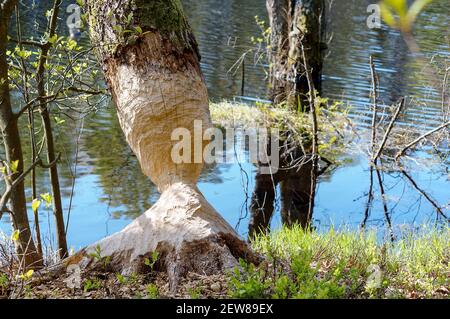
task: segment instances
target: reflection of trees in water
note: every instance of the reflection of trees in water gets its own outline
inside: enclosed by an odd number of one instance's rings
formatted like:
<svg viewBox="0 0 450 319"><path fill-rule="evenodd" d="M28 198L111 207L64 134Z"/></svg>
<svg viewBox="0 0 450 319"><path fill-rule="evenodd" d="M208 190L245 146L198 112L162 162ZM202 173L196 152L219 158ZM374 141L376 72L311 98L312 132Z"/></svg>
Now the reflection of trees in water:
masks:
<svg viewBox="0 0 450 319"><path fill-rule="evenodd" d="M70 120L66 120L63 125L57 125L53 123L54 127L53 131L55 142L55 148L61 156L58 167L59 171L61 192L63 197L69 197L72 181L72 173L70 168L73 164L73 159L77 141L78 122ZM31 164L31 145L30 136L28 132L28 125L26 117L22 117L20 120L20 132L23 145L24 163L25 167L29 167ZM47 169L39 168L36 171L36 185L39 194L50 192L50 184ZM38 143L41 143L43 138L42 133L42 123L40 118L35 118L35 127L37 128L37 132L36 136ZM25 184L27 191L27 196L30 191L29 187L31 184L31 176L27 176ZM45 158L44 154L46 153L45 145L44 145L40 154L40 158ZM54 116L61 116L55 112L54 112Z"/></svg>
<svg viewBox="0 0 450 319"><path fill-rule="evenodd" d="M282 223L287 226L298 224L305 228L309 227L312 217L312 209L310 210L313 169L313 162L308 154L305 154L301 147L289 145L289 142L284 142L280 150L280 169L274 174L264 174L260 172L264 165L260 163L255 179L255 189L253 193L250 207L251 211L251 219L249 225L249 237L252 238L259 232L265 232L269 230L270 221L274 212L274 208L276 189L278 185L280 186L281 202L281 213Z"/></svg>
<svg viewBox="0 0 450 319"><path fill-rule="evenodd" d="M224 182L222 175L226 169L230 166L224 164L220 165L217 165L217 163L212 163L214 164L209 164L205 165L199 178L199 182L203 183L220 184Z"/></svg>
<svg viewBox="0 0 450 319"><path fill-rule="evenodd" d="M85 134L82 147L86 151L90 158L94 160L93 173L97 175L105 196L99 200L109 204L114 210L113 217L120 218L118 217L134 218L151 207L157 199L159 195L155 186L146 176L142 174L140 166L136 158L125 141L120 125L113 109L111 108L95 115L86 125Z"/></svg>

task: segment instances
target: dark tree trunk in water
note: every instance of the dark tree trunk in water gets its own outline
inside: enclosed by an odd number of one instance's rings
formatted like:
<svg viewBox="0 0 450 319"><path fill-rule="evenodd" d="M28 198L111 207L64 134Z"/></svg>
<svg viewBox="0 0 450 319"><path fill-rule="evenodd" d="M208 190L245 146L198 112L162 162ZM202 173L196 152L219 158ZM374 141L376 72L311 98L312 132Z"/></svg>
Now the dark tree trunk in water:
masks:
<svg viewBox="0 0 450 319"><path fill-rule="evenodd" d="M129 144L139 160L143 171L158 187L162 194L158 202L149 210L123 230L85 249L68 260L68 264L77 263L96 264L88 255L99 246L103 256L111 256L111 266L122 272L138 271L145 268L143 260L154 251L159 251L161 268L168 272L172 289L176 287L178 279L190 271L205 274L216 273L235 266L240 257L256 262L257 258L222 217L210 206L196 186L203 164L201 143L199 149L194 148L190 163L176 163L171 157L172 150L177 141L172 141L171 135L176 128L185 128L193 132L194 120L201 120L203 126L200 133L211 126L206 86L200 68L197 44L184 14L180 0L125 0L118 5L116 1L108 0L87 0L87 10L92 42L97 47L97 53L115 102L120 123ZM132 34L123 30L136 30ZM194 158L200 159L194 164Z"/></svg>
<svg viewBox="0 0 450 319"><path fill-rule="evenodd" d="M289 25L290 21L290 14L289 10L290 4L290 0L267 0L266 5L269 17L269 22L271 30L270 37L269 64L270 62L270 80L271 96L275 103L277 104L286 100L287 82L283 80L286 76L286 72L289 52L289 47L290 43L289 39L290 27Z"/></svg>
<svg viewBox="0 0 450 319"><path fill-rule="evenodd" d="M304 64L303 51L312 74L312 81L316 90L320 91L323 60L325 0L266 0L271 30L269 58L270 62L270 80L271 96L275 104L286 103L294 110L305 111L309 110L309 102L308 95L310 90ZM282 164L279 172L272 176L257 173L255 187L251 204L252 215L249 227L249 237L252 238L260 232L268 231L274 208L275 188L279 183L281 195L281 215L283 224L290 226L296 223L305 228L309 228L312 216L313 195L311 191L313 183L313 162L309 154L304 154L300 147L293 150L285 144L285 151L281 153L280 163ZM288 137L291 132L283 132Z"/></svg>
<svg viewBox="0 0 450 319"><path fill-rule="evenodd" d="M302 59L302 44L309 65L312 70L312 76L315 88L320 92L323 60L325 21L325 0L267 0L267 8L269 16L271 31L271 47L269 55L271 70L270 74L271 94L275 103L287 102L292 108L303 110L307 109L307 95L309 90Z"/></svg>
<svg viewBox="0 0 450 319"><path fill-rule="evenodd" d="M7 34L10 17L16 1L5 1L0 8L0 128L3 140L5 150L6 162L11 163L18 160L18 166L17 173L11 175L11 184L23 173L24 167L23 156L20 137L18 127L17 118L12 110L9 88L8 73L8 66L6 58ZM38 268L42 266L42 260L37 251L31 233L27 212L24 182L17 183L11 194L10 201L10 207L13 214L13 221L14 229L19 231L19 238L16 243L18 254L22 262L22 266L27 269L32 268Z"/></svg>

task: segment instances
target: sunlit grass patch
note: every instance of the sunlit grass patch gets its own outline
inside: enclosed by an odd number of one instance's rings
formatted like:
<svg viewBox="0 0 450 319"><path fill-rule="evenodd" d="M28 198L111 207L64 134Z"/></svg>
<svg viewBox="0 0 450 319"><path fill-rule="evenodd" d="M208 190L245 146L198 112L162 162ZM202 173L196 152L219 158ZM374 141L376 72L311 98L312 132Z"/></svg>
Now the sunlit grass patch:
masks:
<svg viewBox="0 0 450 319"><path fill-rule="evenodd" d="M401 239L393 243L389 242L379 243L375 232L341 231L330 230L322 233L311 231L305 231L299 227L283 228L271 234L258 237L252 242L253 248L267 258L259 268L241 264L242 272L235 272L230 278L230 293L231 297L256 298L410 298L430 297L445 298L449 297L449 271L450 249L449 243L450 227L445 227L441 229L426 227L417 232L404 234Z"/></svg>

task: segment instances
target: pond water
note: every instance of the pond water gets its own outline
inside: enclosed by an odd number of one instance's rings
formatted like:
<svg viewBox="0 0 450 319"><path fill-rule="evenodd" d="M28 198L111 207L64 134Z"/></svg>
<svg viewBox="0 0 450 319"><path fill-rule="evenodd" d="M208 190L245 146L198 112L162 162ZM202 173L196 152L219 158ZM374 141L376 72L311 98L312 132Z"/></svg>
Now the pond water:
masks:
<svg viewBox="0 0 450 319"><path fill-rule="evenodd" d="M62 153L61 175L66 215L69 219L68 236L69 245L76 249L93 242L126 226L131 220L152 206L159 196L155 187L141 172L136 159L125 142L112 105L108 105L80 121L67 121L66 126L57 132L57 144ZM374 55L380 78L380 98L387 105L395 102L401 97L407 95L415 99L408 106L408 116L401 118L401 124L421 131L438 124L442 117L440 93L430 88L422 73L423 66L409 53L400 34L383 26L380 30L370 30L366 25L368 1L334 1L329 18L329 54L325 62L323 96L343 101L351 106L351 117L357 126L366 127L370 126L370 72L368 64L369 54ZM244 92L242 90L242 69L230 70L241 55L253 47L251 36L258 36L260 31L255 21L255 16L266 18L265 0L182 0L197 37L202 55L202 65L212 100L242 100L242 92L246 100L265 98L267 90L266 79L267 64L257 59L257 53L247 53ZM352 161L319 178L313 225L320 230L331 226L357 228L363 220L369 185L369 168L363 152L353 152ZM199 188L211 204L245 237L248 231L250 197L254 188L256 167L246 161L234 164L219 164L206 167L201 177ZM434 222L436 218L436 210L397 173L383 173L390 216L395 229ZM450 56L449 35L449 7L447 1L435 1L417 21L416 37L426 56L449 60ZM432 165L428 161L426 165L415 163L411 174L419 185L429 193L448 215L448 205L450 200L448 163ZM381 237L386 234L386 221L380 198L377 194L367 225L379 228ZM54 239L49 230L54 229L51 212L41 209L41 229L47 245L54 245ZM42 20L48 1L35 1L37 7L27 12L28 21ZM278 188L272 227L280 227L280 191ZM49 192L48 179L43 172L38 176L39 193ZM0 230L9 231L9 222L5 217L0 223ZM426 161L429 156L425 151L418 156ZM30 21L28 32L33 32L33 25Z"/></svg>

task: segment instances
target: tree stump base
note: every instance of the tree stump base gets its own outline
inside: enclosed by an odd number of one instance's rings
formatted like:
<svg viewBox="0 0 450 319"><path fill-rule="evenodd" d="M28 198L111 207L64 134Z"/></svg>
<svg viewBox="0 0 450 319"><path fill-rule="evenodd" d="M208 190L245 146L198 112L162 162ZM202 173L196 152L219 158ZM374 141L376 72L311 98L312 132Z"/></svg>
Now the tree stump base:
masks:
<svg viewBox="0 0 450 319"><path fill-rule="evenodd" d="M240 258L255 264L259 264L261 258L251 250L248 246L210 204L206 200L196 186L178 183L168 188L154 206L121 231L94 244L82 250L73 256L66 259L65 266L77 264L83 269L90 269L106 267L112 271L120 272L124 275L129 275L133 273L144 273L152 270L144 264L147 258L151 260L154 252L158 252L158 259L155 265L156 270L167 272L171 291L175 290L180 279L190 272L206 275L219 274L238 266ZM105 258L109 259L105 267Z"/></svg>

